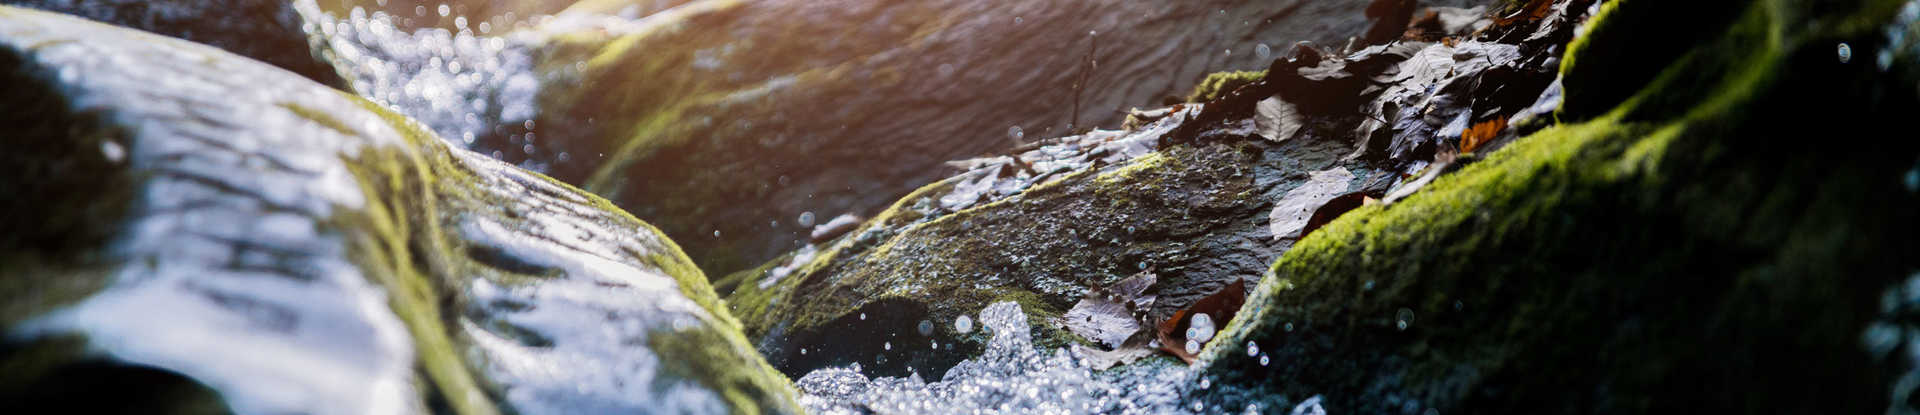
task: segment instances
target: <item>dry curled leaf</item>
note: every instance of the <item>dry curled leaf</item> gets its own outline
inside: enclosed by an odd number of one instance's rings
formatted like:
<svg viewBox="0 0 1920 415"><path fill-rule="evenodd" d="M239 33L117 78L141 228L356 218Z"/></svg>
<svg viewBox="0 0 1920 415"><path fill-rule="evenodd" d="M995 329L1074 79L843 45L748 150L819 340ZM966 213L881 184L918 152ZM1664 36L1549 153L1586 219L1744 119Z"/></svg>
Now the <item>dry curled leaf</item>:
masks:
<svg viewBox="0 0 1920 415"><path fill-rule="evenodd" d="M1187 308L1178 311L1157 326L1157 336L1161 350L1180 358L1189 363L1197 361L1197 353L1188 353L1185 346L1187 340L1185 332L1191 322L1190 315L1207 314L1214 323L1216 329L1223 328L1234 318L1246 301L1246 289L1244 280L1236 280L1219 291L1196 302Z"/></svg>

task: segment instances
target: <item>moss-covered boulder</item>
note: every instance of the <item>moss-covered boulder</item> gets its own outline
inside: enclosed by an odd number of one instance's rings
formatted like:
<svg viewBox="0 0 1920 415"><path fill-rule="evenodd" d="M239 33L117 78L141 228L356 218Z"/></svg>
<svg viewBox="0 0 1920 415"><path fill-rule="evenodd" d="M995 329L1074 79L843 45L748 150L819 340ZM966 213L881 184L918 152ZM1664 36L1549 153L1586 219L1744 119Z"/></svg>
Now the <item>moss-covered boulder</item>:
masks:
<svg viewBox="0 0 1920 415"><path fill-rule="evenodd" d="M668 238L599 197L445 144L416 124L368 102L211 47L28 9L0 7L0 120L10 127L0 168L0 262L0 369L0 399L8 407L98 408L117 402L189 410L226 408L241 413L588 412L794 412L791 387L752 350L699 271Z"/></svg>
<svg viewBox="0 0 1920 415"><path fill-rule="evenodd" d="M1001 152L1044 137L1059 137L1098 126L1117 127L1130 106L1149 106L1187 95L1192 85L1213 70L1264 68L1285 46L1301 39L1338 46L1367 26L1362 0L1279 2L1197 1L990 2L943 0L823 2L808 0L740 1L696 1L633 21L594 19L627 7L623 1L582 2L537 30L552 38L541 49L542 72L553 76L543 86L535 154L517 154L518 143L502 154L507 160L540 159L557 178L582 185L655 222L684 245L702 267L714 275L741 270L798 247L809 230L796 219L808 211L823 219L846 213L870 216L917 187L952 174L942 162ZM571 162L551 162L564 152Z"/></svg>
<svg viewBox="0 0 1920 415"><path fill-rule="evenodd" d="M1910 308L1908 296L1887 291L1920 268L1920 143L1897 131L1916 110L1915 49L1905 36L1920 30L1920 3L1894 1L1803 2L1780 0L1686 2L1615 0L1565 59L1563 123L1525 138L1393 205L1363 207L1325 226L1283 255L1206 356L1217 400L1283 408L1317 394L1328 411L1368 413L1854 413L1914 411L1911 379L1895 382L1907 368L1883 354L1910 342L1869 328L1884 312Z"/></svg>
<svg viewBox="0 0 1920 415"><path fill-rule="evenodd" d="M1411 192L1420 182L1408 174L1449 171L1430 149L1425 159L1359 151L1368 141L1353 139L1353 131L1383 117L1402 127L1378 127L1385 138L1431 140L1434 136L1423 114L1480 114L1498 119L1521 109L1495 100L1464 100L1496 90L1539 95L1552 74L1545 59L1521 60L1520 46L1473 41L1450 44L1412 42L1336 56L1277 61L1266 72L1218 77L1240 81L1207 83L1211 101L1137 113L1130 130L1095 132L1051 140L1049 145L1013 154L953 163L967 172L919 189L843 237L813 243L751 271L732 274L715 283L770 361L791 374L856 362L878 374L941 373L957 360L976 353L984 336L955 328L953 322L996 301L1018 301L1031 315L1039 344L1058 348L1093 333L1101 347L1150 348L1151 328L1236 283L1255 283L1273 258L1337 210L1325 207L1385 197L1396 185ZM1146 286L1126 290L1131 309L1066 319L1079 302L1121 295L1110 288L1141 274L1153 274ZM1377 99L1434 103L1378 115L1367 113ZM1352 96L1345 105L1317 99L1326 95ZM1512 84L1468 82L1479 79L1520 80ZM1116 322L1094 330L1094 317ZM1380 79L1379 84L1343 81Z"/></svg>
<svg viewBox="0 0 1920 415"><path fill-rule="evenodd" d="M301 17L296 13L290 0L233 0L214 2L199 0L0 0L0 4L71 14L93 20L184 39L213 46L274 65L326 85L341 87L345 85L330 65L318 59L311 53Z"/></svg>

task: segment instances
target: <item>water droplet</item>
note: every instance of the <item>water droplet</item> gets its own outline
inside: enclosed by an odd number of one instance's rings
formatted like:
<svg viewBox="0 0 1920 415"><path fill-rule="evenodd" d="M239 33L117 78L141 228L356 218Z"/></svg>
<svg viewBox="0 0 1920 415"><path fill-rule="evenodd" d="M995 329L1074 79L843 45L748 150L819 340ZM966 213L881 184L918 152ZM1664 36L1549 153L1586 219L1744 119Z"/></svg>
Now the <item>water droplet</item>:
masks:
<svg viewBox="0 0 1920 415"><path fill-rule="evenodd" d="M1099 32L1091 30L1089 32L1089 36L1097 36Z"/></svg>
<svg viewBox="0 0 1920 415"><path fill-rule="evenodd" d="M1852 51L1850 47L1847 43L1841 42L1838 46L1837 50L1839 61L1842 63L1849 63L1852 57Z"/></svg>
<svg viewBox="0 0 1920 415"><path fill-rule="evenodd" d="M1017 142L1022 141L1024 137L1024 132L1022 128L1018 126L1011 126L1008 130L1007 134L1010 139Z"/></svg>
<svg viewBox="0 0 1920 415"><path fill-rule="evenodd" d="M427 10L424 5L417 5L415 9L415 16L425 16Z"/></svg>
<svg viewBox="0 0 1920 415"><path fill-rule="evenodd" d="M120 144L111 140L102 140L100 145L102 154L110 163L118 163L125 159L125 148Z"/></svg>
<svg viewBox="0 0 1920 415"><path fill-rule="evenodd" d="M935 350L939 350L939 345L937 341L930 341L931 347L931 349Z"/></svg>
<svg viewBox="0 0 1920 415"><path fill-rule="evenodd" d="M451 9L449 5L445 4L438 5L438 15L441 17L446 17L450 15Z"/></svg>
<svg viewBox="0 0 1920 415"><path fill-rule="evenodd" d="M1271 56L1271 47L1268 45L1263 43L1257 45L1255 48L1255 55L1260 60L1268 60Z"/></svg>
<svg viewBox="0 0 1920 415"><path fill-rule="evenodd" d="M1250 357L1254 357L1259 354L1259 348L1256 343L1252 341L1248 341L1246 345L1247 355Z"/></svg>
<svg viewBox="0 0 1920 415"><path fill-rule="evenodd" d="M1413 311L1407 308L1400 308L1396 315L1396 327L1400 330L1404 330L1408 328L1413 321L1414 317Z"/></svg>
<svg viewBox="0 0 1920 415"><path fill-rule="evenodd" d="M1211 339L1215 333L1215 326L1210 316L1205 313L1197 313L1191 318L1188 330L1186 331L1187 338L1201 342L1205 342Z"/></svg>
<svg viewBox="0 0 1920 415"><path fill-rule="evenodd" d="M1024 18L1020 16L1016 16L1014 19L1014 24L1018 25L1024 23Z"/></svg>
<svg viewBox="0 0 1920 415"><path fill-rule="evenodd" d="M813 226L815 220L815 216L811 211L801 213L798 218L798 224L804 227L808 227Z"/></svg>
<svg viewBox="0 0 1920 415"><path fill-rule="evenodd" d="M955 330L959 333L965 334L971 332L973 328L973 322L971 317L967 315L962 315L956 319L955 326Z"/></svg>
<svg viewBox="0 0 1920 415"><path fill-rule="evenodd" d="M479 31L483 34L491 33L492 26L490 22L481 22L478 26Z"/></svg>
<svg viewBox="0 0 1920 415"><path fill-rule="evenodd" d="M802 347L799 351L800 355L804 355L803 356L807 354L807 349L803 348Z"/></svg>
<svg viewBox="0 0 1920 415"><path fill-rule="evenodd" d="M867 319L867 317L866 313L862 312L863 313L859 314L858 318L863 321Z"/></svg>
<svg viewBox="0 0 1920 415"><path fill-rule="evenodd" d="M1210 379L1203 378L1198 381L1198 388L1204 390L1209 389L1211 384Z"/></svg>
<svg viewBox="0 0 1920 415"><path fill-rule="evenodd" d="M1191 354L1195 354L1199 353L1201 347L1201 343L1193 339L1189 339L1185 344L1184 348L1187 353Z"/></svg>
<svg viewBox="0 0 1920 415"><path fill-rule="evenodd" d="M1204 403L1199 401L1194 401L1191 405L1191 409L1195 412L1200 412L1204 410Z"/></svg>
<svg viewBox="0 0 1920 415"><path fill-rule="evenodd" d="M1264 367L1269 365L1270 360L1269 356L1263 354L1259 357L1259 361L1260 365Z"/></svg>
<svg viewBox="0 0 1920 415"><path fill-rule="evenodd" d="M536 125L536 121L530 119L523 122L523 127L528 130L534 130Z"/></svg>
<svg viewBox="0 0 1920 415"><path fill-rule="evenodd" d="M719 238L721 236L721 232L719 230L715 230L714 232L713 230L713 235L715 238Z"/></svg>
<svg viewBox="0 0 1920 415"><path fill-rule="evenodd" d="M931 321L923 320L918 323L917 330L922 336L931 336L933 333L934 325Z"/></svg>
<svg viewBox="0 0 1920 415"><path fill-rule="evenodd" d="M883 349L886 350L891 350L891 343L889 342L884 342L883 345Z"/></svg>

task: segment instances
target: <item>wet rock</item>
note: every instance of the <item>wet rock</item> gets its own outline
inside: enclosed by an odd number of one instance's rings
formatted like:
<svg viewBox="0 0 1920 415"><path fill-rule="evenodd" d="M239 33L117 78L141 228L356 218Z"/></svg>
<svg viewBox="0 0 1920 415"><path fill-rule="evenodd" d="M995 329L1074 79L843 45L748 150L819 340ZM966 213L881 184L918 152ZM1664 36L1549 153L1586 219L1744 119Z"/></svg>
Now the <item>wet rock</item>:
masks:
<svg viewBox="0 0 1920 415"><path fill-rule="evenodd" d="M1102 131L1050 140L1057 143L1010 156L964 163L974 169L915 192L844 237L720 280L717 284L770 361L794 377L815 369L858 363L875 375L903 376L911 371L937 377L958 360L978 353L985 338L937 325L931 336L918 335L913 325L920 321L950 321L993 302L1018 301L1032 316L1035 342L1052 348L1082 342L1061 321L1093 289L1117 287L1122 279L1152 267L1159 276L1152 302L1140 304L1138 319L1156 323L1231 283L1252 283L1282 246L1271 236L1269 214L1284 195L1312 181L1307 172L1336 168L1351 172L1339 189L1358 189L1385 172L1371 161L1344 159L1353 150L1337 128L1303 128L1297 138L1276 142L1257 135L1251 118L1217 129L1241 138L1153 150L1203 110L1191 105L1135 131ZM939 349L885 350L883 342L921 342L929 339L944 345ZM1106 343L1153 337L1094 329L1093 336ZM1154 325L1135 324L1137 331Z"/></svg>
<svg viewBox="0 0 1920 415"><path fill-rule="evenodd" d="M346 85L330 65L316 58L310 51L302 20L294 11L289 0L233 0L214 2L199 0L0 0L0 4L58 12L210 45L291 71L322 84L339 87Z"/></svg>
<svg viewBox="0 0 1920 415"><path fill-rule="evenodd" d="M10 408L60 404L74 393L121 379L153 379L140 387L84 391L92 396L151 400L156 406L223 407L242 413L411 413L441 410L456 412L795 411L790 388L746 343L701 274L667 238L597 196L444 144L417 124L373 104L214 48L37 11L0 6L0 117L14 129L0 158L0 191L19 196L0 201L0 264L4 341L0 393Z"/></svg>
<svg viewBox="0 0 1920 415"><path fill-rule="evenodd" d="M955 348L887 354L881 340L860 340L911 335L914 321L949 321L959 312L997 301L1018 300L1036 317L1036 340L1053 347L1085 341L1067 330L1075 326L1109 348L1123 339L1153 339L1126 333L1118 318L1107 324L1061 324L1062 314L1084 304L1080 317L1111 317L1112 305L1086 304L1088 294L1151 267L1160 275L1156 297L1137 327L1155 327L1186 307L1233 284L1256 282L1271 257L1285 251L1302 233L1333 218L1314 216L1335 200L1349 205L1325 210L1330 217L1394 190L1415 195L1420 187L1406 180L1450 173L1451 153L1362 151L1368 142L1354 140L1351 132L1374 119L1366 110L1405 96L1392 91L1445 91L1467 97L1499 93L1541 93L1545 85L1463 83L1453 89L1440 88L1452 80L1490 75L1498 68L1518 68L1551 80L1542 60L1513 59L1504 67L1452 58L1421 62L1418 70L1403 69L1424 51L1454 49L1442 44L1400 43L1338 56L1309 46L1296 47L1295 58L1274 62L1263 76L1221 93L1207 103L1136 112L1136 128L1063 137L1005 156L953 162L966 172L920 189L842 239L816 245L716 282L771 362L791 374L857 362L877 374L942 373L945 365L976 352L982 339L939 330L931 337ZM1396 139L1448 142L1429 133L1409 132ZM1523 108L1489 108L1479 116L1504 117ZM1514 50L1513 44L1465 44L1469 48ZM1466 113L1472 102L1464 99L1441 109ZM857 320L855 314L900 316Z"/></svg>
<svg viewBox="0 0 1920 415"><path fill-rule="evenodd" d="M1580 120L1543 129L1429 184L1398 203L1361 207L1310 235L1278 259L1237 322L1228 325L1204 358L1219 381L1212 396L1227 405L1318 395L1327 410L1375 413L1911 412L1910 363L1887 357L1887 310L1898 314L1920 251L1920 201L1897 180L1920 153L1920 142L1883 139L1886 122L1919 109L1914 77L1835 59L1834 44L1882 43L1881 28L1894 24L1898 2L1801 2L1766 0L1693 3L1628 0L1610 2L1567 58L1561 121ZM1795 146L1808 136L1835 137L1844 145Z"/></svg>
<svg viewBox="0 0 1920 415"><path fill-rule="evenodd" d="M768 227L769 218L791 219L803 211L871 214L914 188L952 173L939 167L945 161L998 153L1027 143L1008 139L1008 127L1019 127L1027 137L1057 137L1120 124L1126 109L1181 95L1210 70L1264 68L1273 58L1257 52L1301 39L1339 45L1365 28L1364 1L1223 2L1219 1L1139 2L1112 1L1015 3L939 0L838 2L786 0L749 2L696 2L631 21L596 19L618 7L582 6L558 13L553 22L533 30L555 35L540 57L551 80L543 84L539 126L581 126L584 131L541 133L534 155L502 154L515 163L523 157L552 165L553 175L604 195L662 226L714 274L748 268L805 242L807 229L787 222ZM570 163L547 163L561 151L571 155Z"/></svg>

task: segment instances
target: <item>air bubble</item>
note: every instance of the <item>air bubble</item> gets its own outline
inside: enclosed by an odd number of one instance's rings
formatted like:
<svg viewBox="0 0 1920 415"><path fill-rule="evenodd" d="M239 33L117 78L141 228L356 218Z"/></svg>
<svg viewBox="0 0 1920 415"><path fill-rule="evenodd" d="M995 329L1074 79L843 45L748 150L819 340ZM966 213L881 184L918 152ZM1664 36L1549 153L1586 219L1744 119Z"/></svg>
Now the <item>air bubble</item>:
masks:
<svg viewBox="0 0 1920 415"><path fill-rule="evenodd" d="M811 211L801 213L798 218L798 222L801 226L805 227L809 227L814 225L815 220L815 216Z"/></svg>
<svg viewBox="0 0 1920 415"><path fill-rule="evenodd" d="M1018 126L1011 126L1008 130L1007 134L1010 139L1017 142L1024 140L1024 132L1022 128Z"/></svg>
<svg viewBox="0 0 1920 415"><path fill-rule="evenodd" d="M1850 45L1843 42L1838 44L1837 52L1839 61L1844 64L1849 63L1852 57L1852 51Z"/></svg>
<svg viewBox="0 0 1920 415"><path fill-rule="evenodd" d="M971 316L963 315L956 319L955 326L955 330L959 333L965 334L971 332L973 328L973 322Z"/></svg>
<svg viewBox="0 0 1920 415"><path fill-rule="evenodd" d="M1406 330L1412 323L1414 319L1414 315L1413 311L1407 308L1400 308L1396 315L1396 327L1400 330Z"/></svg>
<svg viewBox="0 0 1920 415"><path fill-rule="evenodd" d="M1250 357L1254 357L1258 355L1260 350L1256 343L1252 341L1248 341L1246 345L1247 355Z"/></svg>
<svg viewBox="0 0 1920 415"><path fill-rule="evenodd" d="M933 333L934 325L931 321L923 320L918 323L917 330L922 336L931 336Z"/></svg>

